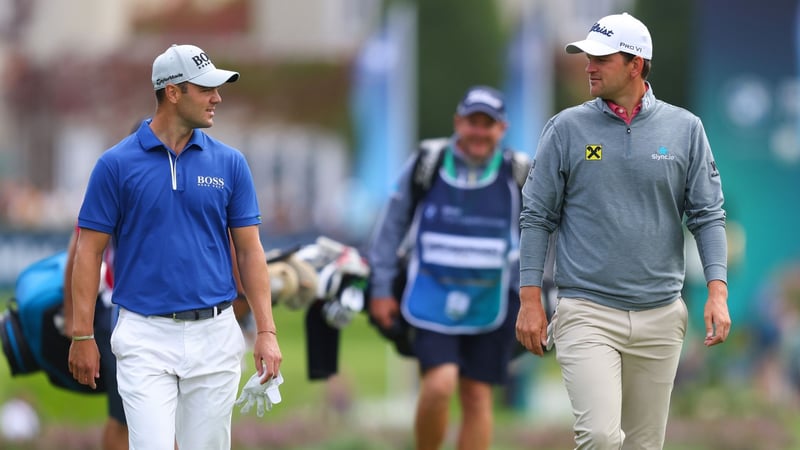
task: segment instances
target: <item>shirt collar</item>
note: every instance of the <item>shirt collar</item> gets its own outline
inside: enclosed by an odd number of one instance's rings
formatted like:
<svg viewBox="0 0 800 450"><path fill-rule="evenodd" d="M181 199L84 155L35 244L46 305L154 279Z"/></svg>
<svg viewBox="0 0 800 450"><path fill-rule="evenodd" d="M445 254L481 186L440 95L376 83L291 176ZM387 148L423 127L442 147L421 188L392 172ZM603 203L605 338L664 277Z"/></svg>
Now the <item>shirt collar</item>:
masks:
<svg viewBox="0 0 800 450"><path fill-rule="evenodd" d="M643 97L639 103L628 116L624 108L610 100L604 100L607 105L612 112L619 117L629 125L637 114L643 109L648 109L652 104L653 96L649 82L645 82L646 91Z"/></svg>
<svg viewBox="0 0 800 450"><path fill-rule="evenodd" d="M144 120L138 129L135 133L144 151L150 151L159 150L166 147L155 135L149 126L153 118L149 118ZM205 134L200 131L195 129L186 145L185 149L195 148L201 150L205 147L206 139Z"/></svg>

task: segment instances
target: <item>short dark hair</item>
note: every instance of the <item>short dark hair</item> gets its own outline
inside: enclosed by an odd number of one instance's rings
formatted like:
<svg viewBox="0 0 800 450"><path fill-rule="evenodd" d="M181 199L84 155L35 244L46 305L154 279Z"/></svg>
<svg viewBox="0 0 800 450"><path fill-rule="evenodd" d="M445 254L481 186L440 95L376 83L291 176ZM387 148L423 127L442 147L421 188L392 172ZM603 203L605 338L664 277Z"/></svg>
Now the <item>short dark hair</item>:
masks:
<svg viewBox="0 0 800 450"><path fill-rule="evenodd" d="M160 104L163 100L165 96L165 92L166 86L163 88L159 89L155 91L156 98L158 103ZM188 90L188 81L185 81L180 83L176 84L180 89L182 93L186 93Z"/></svg>
<svg viewBox="0 0 800 450"><path fill-rule="evenodd" d="M641 73L642 79L646 80L651 70L651 60L643 58L643 65ZM624 52L620 52L625 59L626 63L631 62L636 55Z"/></svg>

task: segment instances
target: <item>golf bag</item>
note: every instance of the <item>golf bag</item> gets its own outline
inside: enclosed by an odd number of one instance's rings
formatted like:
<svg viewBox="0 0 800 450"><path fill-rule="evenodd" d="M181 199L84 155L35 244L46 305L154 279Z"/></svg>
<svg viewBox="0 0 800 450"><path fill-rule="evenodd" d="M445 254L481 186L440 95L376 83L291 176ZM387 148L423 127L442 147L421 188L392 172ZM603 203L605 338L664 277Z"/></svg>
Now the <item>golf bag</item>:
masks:
<svg viewBox="0 0 800 450"><path fill-rule="evenodd" d="M369 267L355 248L320 235L313 243L285 250L271 250L267 254L273 303L292 310L305 311L305 324L308 376L309 380L324 380L337 373L340 333L363 310L365 301L364 293L369 275Z"/></svg>
<svg viewBox="0 0 800 450"><path fill-rule="evenodd" d="M62 251L31 264L20 273L15 284L14 297L9 300L7 309L0 317L0 339L3 351L13 376L31 374L43 371L54 386L69 390L84 393L104 393L106 389L100 378L96 390L80 384L71 375L68 368L68 357L71 340L62 333L63 323L63 284L67 255L66 251ZM96 314L95 320L110 320L110 315Z"/></svg>

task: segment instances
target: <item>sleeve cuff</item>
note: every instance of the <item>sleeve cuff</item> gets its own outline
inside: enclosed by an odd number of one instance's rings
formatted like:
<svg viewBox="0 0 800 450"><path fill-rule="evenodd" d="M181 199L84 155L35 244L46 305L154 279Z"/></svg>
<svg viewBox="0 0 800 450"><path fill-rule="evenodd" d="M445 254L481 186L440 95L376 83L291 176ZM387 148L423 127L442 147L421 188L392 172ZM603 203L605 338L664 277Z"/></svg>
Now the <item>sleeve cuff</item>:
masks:
<svg viewBox="0 0 800 450"><path fill-rule="evenodd" d="M525 269L520 271L520 287L527 286L542 286L543 271L534 269Z"/></svg>

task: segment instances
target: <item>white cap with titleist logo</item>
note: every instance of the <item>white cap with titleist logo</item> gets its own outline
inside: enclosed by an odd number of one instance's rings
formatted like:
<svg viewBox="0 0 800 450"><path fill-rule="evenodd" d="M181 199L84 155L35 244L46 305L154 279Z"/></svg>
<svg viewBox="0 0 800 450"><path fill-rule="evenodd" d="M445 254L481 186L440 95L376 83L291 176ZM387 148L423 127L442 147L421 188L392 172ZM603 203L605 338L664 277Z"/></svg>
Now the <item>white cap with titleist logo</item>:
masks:
<svg viewBox="0 0 800 450"><path fill-rule="evenodd" d="M566 52L571 54L584 52L592 56L603 56L619 52L623 52L639 56L647 60L652 59L652 42L650 34L646 26L640 21L627 13L604 16L592 26L585 40L570 43L566 47Z"/></svg>
<svg viewBox="0 0 800 450"><path fill-rule="evenodd" d="M176 84L186 81L205 87L217 87L228 82L233 82L239 79L239 72L217 69L203 50L193 45L180 45L174 44L154 60L152 71L152 82L155 90L163 89L168 84Z"/></svg>

